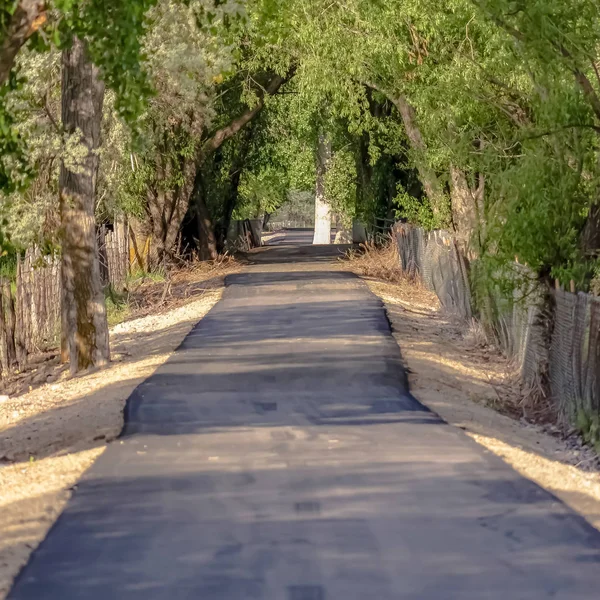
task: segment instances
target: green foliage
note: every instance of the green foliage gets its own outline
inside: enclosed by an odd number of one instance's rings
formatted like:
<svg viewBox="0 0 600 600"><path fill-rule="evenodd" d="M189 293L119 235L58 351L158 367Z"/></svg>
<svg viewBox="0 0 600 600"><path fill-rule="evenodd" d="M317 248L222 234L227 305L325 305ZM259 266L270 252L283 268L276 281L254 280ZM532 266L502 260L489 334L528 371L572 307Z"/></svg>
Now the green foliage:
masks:
<svg viewBox="0 0 600 600"><path fill-rule="evenodd" d="M113 326L123 322L127 319L131 311L128 300L128 295L126 292L120 293L110 285L105 288L105 298L107 314L107 318L109 326Z"/></svg>
<svg viewBox="0 0 600 600"><path fill-rule="evenodd" d="M14 249L5 249L0 257L0 278L4 278L8 279L12 281L16 278L17 266L17 255Z"/></svg>
<svg viewBox="0 0 600 600"><path fill-rule="evenodd" d="M11 105L9 101L9 95L22 89L23 80L17 76L15 72L11 72L8 80L0 89L0 191L9 194L24 188L33 173L18 125L18 114Z"/></svg>
<svg viewBox="0 0 600 600"><path fill-rule="evenodd" d="M427 230L434 230L438 225L430 204L426 198L417 198L409 194L404 188L402 184L398 184L397 195L393 202L399 207L396 211L396 218L407 221L409 223L422 227Z"/></svg>
<svg viewBox="0 0 600 600"><path fill-rule="evenodd" d="M459 170L473 195L481 187L473 230L482 281L511 294L515 256L537 279L559 279L565 286L573 279L581 290L598 283L598 249L583 248L583 232L600 191L600 82L598 75L600 32L596 0L544 0L520 4L510 0L400 0L396 2L304 0L139 0L54 0L52 18L31 44L44 55L22 52L19 72L0 93L0 188L10 193L0 212L17 246L52 238L56 230L56 176L61 159L76 162L80 145L77 136L65 140L55 126L60 112L59 50L75 35L84 38L111 91L107 96L99 181L100 195L99 215L106 219L123 212L148 220L148 196L189 188L197 149L218 129L258 101L258 91L274 73L287 73L293 64L295 76L236 137L225 144L203 167L207 203L215 220L224 220L228 201L237 200L237 216L254 216L275 210L287 200L290 190L314 192L317 139L325 131L331 140L333 154L325 189L336 213L369 221L392 214L430 229L450 220L432 203L423 173L433 175L440 198L450 198L455 183L449 173ZM419 144L401 112L401 96L414 111L412 126L422 139ZM0 32L16 2L0 3Z"/></svg>
<svg viewBox="0 0 600 600"><path fill-rule="evenodd" d="M267 213L273 213L284 203L287 197L287 182L284 175L280 170L270 167L266 167L255 173L251 171L247 172L240 186L239 193L240 203L234 215L236 219L258 218Z"/></svg>
<svg viewBox="0 0 600 600"><path fill-rule="evenodd" d="M325 194L334 212L340 216L346 228L351 228L353 219L356 214L357 186L357 174L355 156L349 149L340 149L334 153L329 165L325 179Z"/></svg>

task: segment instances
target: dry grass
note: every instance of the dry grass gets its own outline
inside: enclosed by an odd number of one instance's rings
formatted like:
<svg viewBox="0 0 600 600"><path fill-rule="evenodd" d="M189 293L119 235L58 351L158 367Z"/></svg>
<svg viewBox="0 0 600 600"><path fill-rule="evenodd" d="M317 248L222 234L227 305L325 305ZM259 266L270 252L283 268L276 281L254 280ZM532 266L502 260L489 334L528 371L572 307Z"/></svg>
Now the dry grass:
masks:
<svg viewBox="0 0 600 600"><path fill-rule="evenodd" d="M126 290L126 302L129 306L130 312L128 319L136 318L163 310L170 310L187 302L193 297L197 298L210 291L222 286L224 277L238 270L240 265L236 259L229 255L223 255L214 261L198 261L185 264L165 274L161 281L142 275L137 280L133 279Z"/></svg>
<svg viewBox="0 0 600 600"><path fill-rule="evenodd" d="M377 244L373 242L368 242L361 245L359 250L350 250L347 255L347 259L351 264L351 269L361 275L395 283L409 281L418 286L418 281L411 281L402 270L400 263L396 244L391 235L384 244Z"/></svg>

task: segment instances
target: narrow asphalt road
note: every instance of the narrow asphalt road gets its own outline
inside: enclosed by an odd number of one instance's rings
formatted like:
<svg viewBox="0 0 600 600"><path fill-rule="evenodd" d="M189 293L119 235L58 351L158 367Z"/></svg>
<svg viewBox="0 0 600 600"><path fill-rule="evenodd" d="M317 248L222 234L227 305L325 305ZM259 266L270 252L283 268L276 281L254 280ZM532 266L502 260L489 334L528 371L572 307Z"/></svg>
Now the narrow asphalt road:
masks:
<svg viewBox="0 0 600 600"><path fill-rule="evenodd" d="M255 264L229 279L224 298L194 329L171 359L137 390L128 405L126 431L121 443L113 443L86 475L60 519L18 579L9 597L14 600L180 600L538 600L543 599L590 600L600 595L600 534L551 496L422 407L408 392L399 352L381 304L358 278L335 268L335 248L318 249L282 244L252 254Z"/></svg>

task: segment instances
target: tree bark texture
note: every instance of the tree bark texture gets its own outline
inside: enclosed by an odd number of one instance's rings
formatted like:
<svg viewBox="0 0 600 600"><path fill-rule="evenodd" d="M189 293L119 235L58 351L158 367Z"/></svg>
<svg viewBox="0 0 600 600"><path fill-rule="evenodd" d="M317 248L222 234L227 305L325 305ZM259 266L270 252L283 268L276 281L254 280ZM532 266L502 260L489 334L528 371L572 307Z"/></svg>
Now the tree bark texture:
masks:
<svg viewBox="0 0 600 600"><path fill-rule="evenodd" d="M98 164L97 150L100 145L100 134L104 88L96 68L88 59L84 44L81 40L75 39L71 48L63 51L62 93L62 122L66 133L81 136L80 143L86 148L85 156L75 168L62 161L59 181L61 222L63 238L62 256L63 314L62 322L67 331L66 341L69 349L71 373L93 366L102 366L110 360L108 329L105 302L99 267L95 217L96 179Z"/></svg>
<svg viewBox="0 0 600 600"><path fill-rule="evenodd" d="M325 185L327 172L332 155L331 142L322 134L319 138L317 156L316 186L315 201L315 226L313 244L331 244L331 207L326 195Z"/></svg>
<svg viewBox="0 0 600 600"><path fill-rule="evenodd" d="M407 137L416 160L417 169L421 183L430 202L432 210L435 216L443 222L446 214L446 205L447 201L441 185L435 172L426 162L426 157L427 147L420 130L418 126L416 114L413 107L403 95L397 95L391 98L402 119Z"/></svg>
<svg viewBox="0 0 600 600"><path fill-rule="evenodd" d="M450 165L450 199L452 207L452 221L461 250L473 249L474 235L479 231L483 209L484 180L482 175L479 176L476 189L470 186L466 173L454 165Z"/></svg>
<svg viewBox="0 0 600 600"><path fill-rule="evenodd" d="M7 25L5 34L0 46L0 85L3 85L7 80L18 53L21 48L27 41L39 28L43 26L47 19L46 12L46 0L19 0L15 9Z"/></svg>

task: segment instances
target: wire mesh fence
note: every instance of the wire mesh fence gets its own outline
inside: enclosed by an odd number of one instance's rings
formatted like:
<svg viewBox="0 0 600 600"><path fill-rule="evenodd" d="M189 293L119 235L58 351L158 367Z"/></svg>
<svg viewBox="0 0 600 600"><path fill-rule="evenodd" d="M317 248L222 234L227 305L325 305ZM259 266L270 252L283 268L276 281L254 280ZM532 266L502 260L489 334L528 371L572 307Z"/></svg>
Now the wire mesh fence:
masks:
<svg viewBox="0 0 600 600"><path fill-rule="evenodd" d="M555 311L549 310L548 294L524 266L514 264L515 285L512 297L508 297L499 290L489 292L483 300L479 299L479 312L492 330L500 347L514 362L521 378L529 386L545 381L558 413L566 423L578 421L584 416L600 428L600 298L584 293L575 294L559 289L551 291ZM421 279L425 286L436 293L444 309L464 319L472 319L474 303L469 278L470 266L451 233L441 231L427 232L421 228L399 223L394 228L401 267L410 277Z"/></svg>
<svg viewBox="0 0 600 600"><path fill-rule="evenodd" d="M549 369L551 393L564 420L569 422L591 419L597 425L600 418L600 298L583 293L575 294L558 289L553 292L555 303L555 320L549 355Z"/></svg>
<svg viewBox="0 0 600 600"><path fill-rule="evenodd" d="M427 232L422 229L405 224L397 223L393 230L397 242L400 260L403 270L413 278L419 277L428 289L436 293L442 305L446 310L468 320L472 316L471 295L468 274L468 266L466 261L458 250L455 240L449 233L442 231Z"/></svg>

